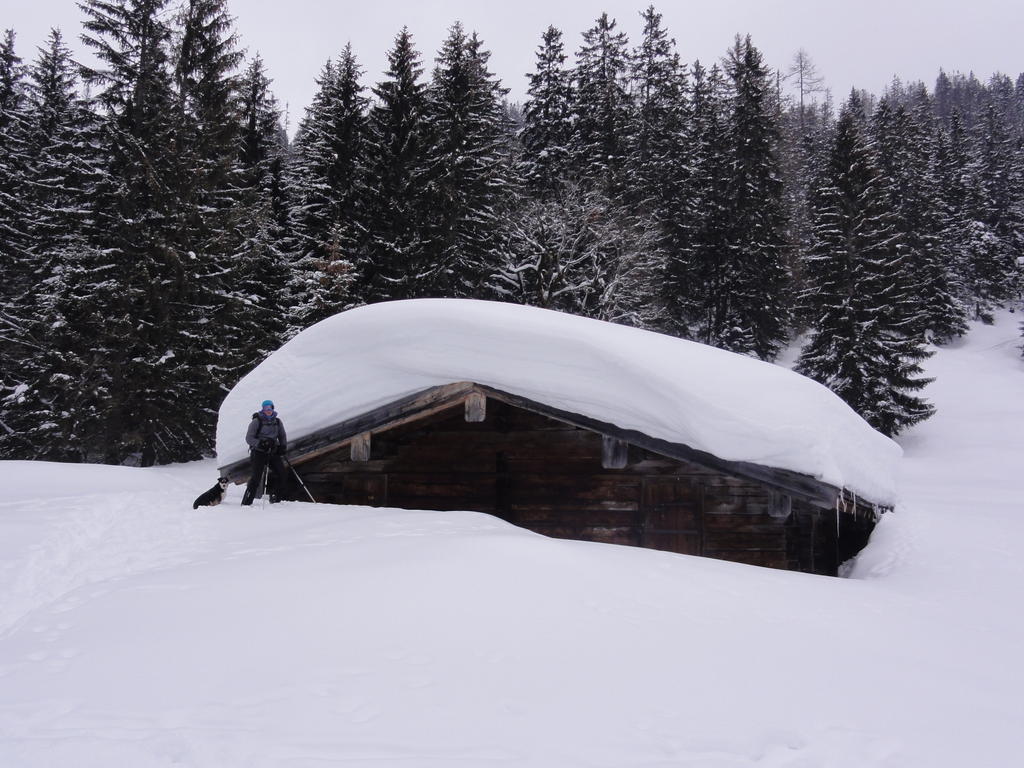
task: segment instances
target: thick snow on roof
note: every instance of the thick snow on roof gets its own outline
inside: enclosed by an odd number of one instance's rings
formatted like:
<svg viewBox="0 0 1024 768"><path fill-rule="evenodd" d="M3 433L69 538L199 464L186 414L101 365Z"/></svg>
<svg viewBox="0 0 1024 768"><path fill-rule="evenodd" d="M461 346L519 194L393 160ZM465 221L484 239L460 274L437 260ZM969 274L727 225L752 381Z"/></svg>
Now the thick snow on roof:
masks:
<svg viewBox="0 0 1024 768"><path fill-rule="evenodd" d="M335 315L301 332L242 379L221 404L217 432L218 464L222 467L247 457L244 433L251 417L265 398L273 400L292 440L432 386L469 380L542 403L713 454L720 458L801 472L888 506L895 501L895 469L902 452L895 443L874 430L828 388L779 366L670 336L537 308L476 300L426 299L369 305Z"/></svg>

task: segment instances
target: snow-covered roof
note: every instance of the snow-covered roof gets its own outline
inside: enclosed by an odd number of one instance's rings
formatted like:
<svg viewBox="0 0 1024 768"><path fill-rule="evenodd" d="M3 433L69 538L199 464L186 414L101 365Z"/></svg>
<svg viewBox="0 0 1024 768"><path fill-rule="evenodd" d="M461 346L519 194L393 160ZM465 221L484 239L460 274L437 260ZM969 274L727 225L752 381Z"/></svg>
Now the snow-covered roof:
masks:
<svg viewBox="0 0 1024 768"><path fill-rule="evenodd" d="M492 387L548 406L713 454L722 459L799 472L886 506L895 502L896 468L902 452L897 444L874 430L831 391L816 382L777 365L662 334L531 307L473 300L425 299L369 305L335 315L301 332L249 373L231 390L220 408L217 432L218 465L223 467L246 458L245 429L263 399L273 399L291 441L433 386L466 381Z"/></svg>

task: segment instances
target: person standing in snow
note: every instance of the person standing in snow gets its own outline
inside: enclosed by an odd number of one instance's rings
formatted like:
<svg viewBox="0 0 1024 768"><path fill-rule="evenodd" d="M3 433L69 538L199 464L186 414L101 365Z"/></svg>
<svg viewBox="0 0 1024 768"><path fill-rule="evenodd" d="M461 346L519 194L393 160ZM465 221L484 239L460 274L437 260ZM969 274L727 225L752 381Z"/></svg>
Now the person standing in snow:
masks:
<svg viewBox="0 0 1024 768"><path fill-rule="evenodd" d="M288 478L282 458L287 448L287 439L285 429L271 400L264 400L260 412L254 413L246 435L246 441L250 449L252 473L243 496L242 505L251 505L268 465L272 475L268 487L271 503L275 503L287 494Z"/></svg>

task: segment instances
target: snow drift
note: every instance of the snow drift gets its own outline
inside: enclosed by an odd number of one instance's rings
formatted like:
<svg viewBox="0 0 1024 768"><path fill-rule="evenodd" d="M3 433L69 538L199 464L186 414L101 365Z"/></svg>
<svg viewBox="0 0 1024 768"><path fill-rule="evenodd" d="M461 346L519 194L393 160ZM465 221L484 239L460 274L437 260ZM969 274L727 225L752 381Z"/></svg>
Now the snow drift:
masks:
<svg viewBox="0 0 1024 768"><path fill-rule="evenodd" d="M243 430L262 399L273 398L293 440L423 389L460 381L472 381L558 408L710 453L721 458L799 472L888 506L895 501L895 473L902 449L874 430L825 386L778 366L667 335L531 307L473 300L425 299L375 304L341 313L304 330L247 375L227 396L220 409L217 433L218 464L222 467L247 457Z"/></svg>
<svg viewBox="0 0 1024 768"><path fill-rule="evenodd" d="M232 487L223 506L193 510L190 501L215 479L213 461L149 469L0 461L0 766L23 768L236 768L322 768L327 765L408 768L1002 768L1019 764L1024 738L1020 724L1024 617L1015 607L1024 588L1021 458L1024 454L1024 371L1016 316L1006 313L925 361L937 414L899 438L906 451L898 508L883 518L847 580L826 578L643 549L545 538L480 513L398 510L292 502L240 507L241 488Z"/></svg>

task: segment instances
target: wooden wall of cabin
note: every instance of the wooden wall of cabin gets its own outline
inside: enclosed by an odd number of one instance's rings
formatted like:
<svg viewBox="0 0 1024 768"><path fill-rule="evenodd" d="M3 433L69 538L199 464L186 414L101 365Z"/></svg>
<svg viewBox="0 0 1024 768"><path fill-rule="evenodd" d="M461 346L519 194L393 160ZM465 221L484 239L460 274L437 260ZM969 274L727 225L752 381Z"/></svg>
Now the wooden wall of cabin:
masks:
<svg viewBox="0 0 1024 768"><path fill-rule="evenodd" d="M370 461L352 462L348 445L296 466L318 501L433 510L472 510L490 513L519 526L554 537L632 545L779 568L834 574L836 545L829 538L828 524L811 510L790 506L789 499L757 483L630 446L625 468L602 468L602 436L489 398L483 422L466 422L461 404L415 422L372 435Z"/></svg>
<svg viewBox="0 0 1024 768"><path fill-rule="evenodd" d="M822 509L801 501L793 501L791 517L787 521L789 556L791 562L799 565L793 569L814 573L837 574L841 565L852 558L865 547L875 526L876 519L873 509L859 503L856 508L839 513L834 509Z"/></svg>

